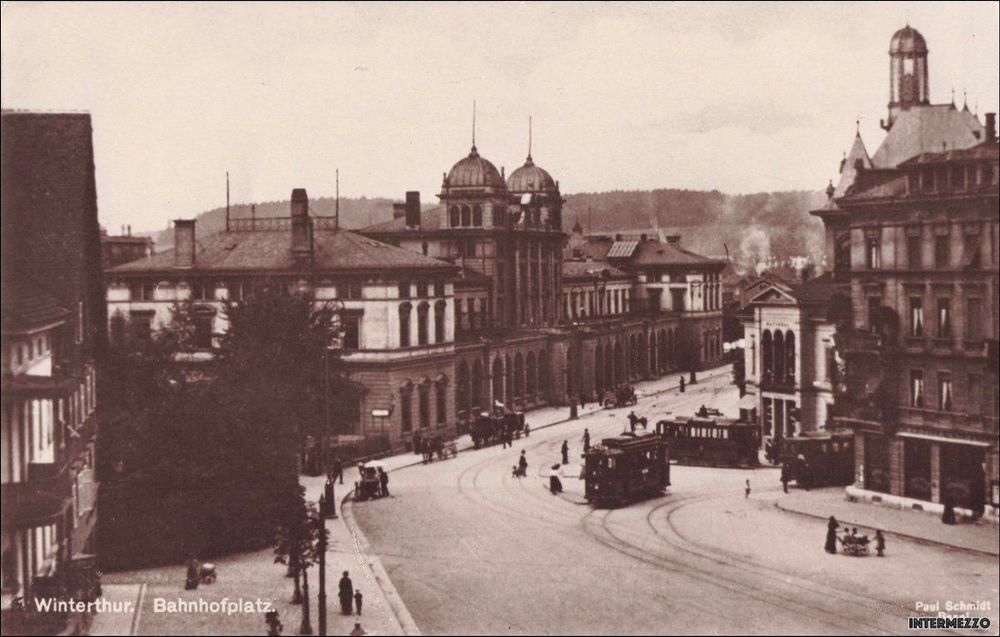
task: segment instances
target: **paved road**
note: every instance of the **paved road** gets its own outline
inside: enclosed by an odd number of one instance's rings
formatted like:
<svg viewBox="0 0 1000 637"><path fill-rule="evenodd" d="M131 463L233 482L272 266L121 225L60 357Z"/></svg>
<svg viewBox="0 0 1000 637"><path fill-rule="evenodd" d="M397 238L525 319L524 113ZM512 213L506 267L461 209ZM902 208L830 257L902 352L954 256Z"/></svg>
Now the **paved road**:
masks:
<svg viewBox="0 0 1000 637"><path fill-rule="evenodd" d="M776 510L773 501L781 496L775 469L739 470L675 467L667 496L615 510L596 510L580 502L581 482L564 478L567 491L562 498L547 493L543 470L557 460L562 439L569 439L572 453L579 454L582 429L588 426L594 439L619 432L629 411L603 411L575 422L539 430L507 451L496 447L460 454L458 459L396 471L392 479L394 499L355 504L353 511L418 625L426 634L637 633L712 633L903 634L915 601L994 600L987 615L997 620L997 562L922 544L892 543L887 559L831 556L822 552L825 524ZM678 415L713 402L736 403L727 373L703 382L693 392L644 397L636 412L655 417L667 409ZM513 479L510 471L521 449L526 449L530 465L528 479ZM752 496L744 498L744 479L751 479Z"/></svg>

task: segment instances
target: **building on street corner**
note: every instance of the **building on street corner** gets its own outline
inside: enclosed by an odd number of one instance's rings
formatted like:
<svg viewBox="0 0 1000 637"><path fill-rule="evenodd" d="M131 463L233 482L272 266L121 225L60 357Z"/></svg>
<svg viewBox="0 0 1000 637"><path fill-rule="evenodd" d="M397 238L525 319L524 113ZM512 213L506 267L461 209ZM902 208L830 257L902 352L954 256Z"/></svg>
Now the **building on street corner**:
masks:
<svg viewBox="0 0 1000 637"><path fill-rule="evenodd" d="M814 212L825 224L828 253L832 256L837 351L846 364L829 426L852 431L855 439L855 482L848 492L855 497L940 512L947 502L974 516L998 501L998 390L997 363L998 295L998 148L995 114L987 113L983 124L965 105L928 103L928 51L923 36L909 25L891 39L891 97L884 141L870 158L859 135L842 167L840 183L828 189L829 202Z"/></svg>

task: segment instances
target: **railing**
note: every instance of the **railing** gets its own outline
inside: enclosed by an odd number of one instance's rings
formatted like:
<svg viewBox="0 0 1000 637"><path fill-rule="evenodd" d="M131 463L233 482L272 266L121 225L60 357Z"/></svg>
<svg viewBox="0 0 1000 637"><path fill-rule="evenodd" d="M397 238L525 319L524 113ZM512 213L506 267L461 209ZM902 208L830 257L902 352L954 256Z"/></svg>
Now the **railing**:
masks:
<svg viewBox="0 0 1000 637"><path fill-rule="evenodd" d="M239 218L229 218L228 223L229 232L275 231L291 229L291 217L272 217L250 218L243 217ZM329 230L337 229L339 222L338 217L322 216L309 216L314 229Z"/></svg>
<svg viewBox="0 0 1000 637"><path fill-rule="evenodd" d="M985 417L980 415L961 412L947 411L917 407L899 407L900 420L908 424L915 424L979 432L991 432L996 430L996 419Z"/></svg>

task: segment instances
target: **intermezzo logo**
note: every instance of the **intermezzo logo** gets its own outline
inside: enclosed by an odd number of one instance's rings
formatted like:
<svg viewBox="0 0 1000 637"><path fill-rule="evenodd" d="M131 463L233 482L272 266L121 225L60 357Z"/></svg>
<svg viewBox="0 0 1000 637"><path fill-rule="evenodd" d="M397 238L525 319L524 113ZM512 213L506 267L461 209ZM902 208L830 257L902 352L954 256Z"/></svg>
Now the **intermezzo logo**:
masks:
<svg viewBox="0 0 1000 637"><path fill-rule="evenodd" d="M991 618L972 616L972 612L990 611L992 607L992 602L988 600L981 601L935 602L915 602L915 611L927 613L937 613L932 616L908 617L908 629L968 630L973 629L988 630L992 626Z"/></svg>
<svg viewBox="0 0 1000 637"><path fill-rule="evenodd" d="M211 601L203 599L187 600L179 598L169 599L158 597L153 599L153 613L160 613L221 614L230 615L244 613L265 613L271 611L273 602L257 598L252 600L241 598L234 599L226 598L215 601Z"/></svg>

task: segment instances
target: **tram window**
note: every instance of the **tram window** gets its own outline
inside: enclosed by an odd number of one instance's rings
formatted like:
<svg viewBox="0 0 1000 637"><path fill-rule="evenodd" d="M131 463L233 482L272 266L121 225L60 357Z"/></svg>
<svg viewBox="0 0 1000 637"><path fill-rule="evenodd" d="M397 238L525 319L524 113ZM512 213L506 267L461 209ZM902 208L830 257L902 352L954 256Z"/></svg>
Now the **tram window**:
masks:
<svg viewBox="0 0 1000 637"><path fill-rule="evenodd" d="M838 452L839 450L839 443L835 442L832 443L832 448L834 452Z"/></svg>
<svg viewBox="0 0 1000 637"><path fill-rule="evenodd" d="M729 438L728 434L729 434L728 430L723 430L723 439L727 439Z"/></svg>

